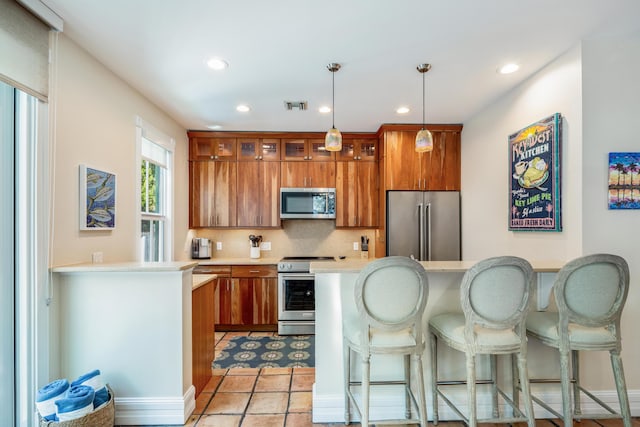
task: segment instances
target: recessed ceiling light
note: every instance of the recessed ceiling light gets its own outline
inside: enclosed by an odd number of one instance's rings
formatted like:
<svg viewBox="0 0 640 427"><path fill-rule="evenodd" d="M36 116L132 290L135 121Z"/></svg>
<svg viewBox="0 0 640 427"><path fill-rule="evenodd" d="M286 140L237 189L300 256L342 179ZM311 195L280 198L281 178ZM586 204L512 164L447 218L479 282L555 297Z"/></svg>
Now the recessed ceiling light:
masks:
<svg viewBox="0 0 640 427"><path fill-rule="evenodd" d="M498 69L498 72L502 74L509 74L514 72L518 70L519 69L519 65L514 63L510 63L502 66Z"/></svg>
<svg viewBox="0 0 640 427"><path fill-rule="evenodd" d="M227 68L228 68L229 64L225 60L218 58L212 58L207 61L207 66L212 69L215 70L223 70Z"/></svg>
<svg viewBox="0 0 640 427"><path fill-rule="evenodd" d="M241 104L236 107L236 110L240 112L246 112L250 111L250 107L246 105Z"/></svg>
<svg viewBox="0 0 640 427"><path fill-rule="evenodd" d="M410 112L410 109L407 107L406 107L403 106L396 109L396 113L401 114L406 114Z"/></svg>
<svg viewBox="0 0 640 427"><path fill-rule="evenodd" d="M213 130L221 129L222 127L221 125L217 124L213 125L208 125L207 128Z"/></svg>
<svg viewBox="0 0 640 427"><path fill-rule="evenodd" d="M317 110L321 113L325 114L331 112L331 108L327 106L322 106Z"/></svg>

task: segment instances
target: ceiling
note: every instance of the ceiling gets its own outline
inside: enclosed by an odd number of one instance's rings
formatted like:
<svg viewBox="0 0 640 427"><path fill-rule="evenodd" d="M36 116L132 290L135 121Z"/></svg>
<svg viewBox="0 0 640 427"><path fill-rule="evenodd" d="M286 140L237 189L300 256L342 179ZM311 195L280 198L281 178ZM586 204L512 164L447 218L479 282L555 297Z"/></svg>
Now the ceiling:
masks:
<svg viewBox="0 0 640 427"><path fill-rule="evenodd" d="M202 130L217 124L224 130L257 131L325 131L331 127L332 115L318 113L319 106L332 104L332 76L326 67L331 61L343 65L335 76L335 126L344 132L374 132L383 123L422 123L422 77L415 67L422 62L433 64L426 76L426 123L463 123L582 40L639 31L640 0L395 0L308 0L42 0L64 19L64 33L186 128ZM210 57L224 58L230 65L225 71L213 71L205 65ZM520 71L503 76L495 70L505 62L518 62ZM308 110L285 110L284 101L307 101ZM237 112L235 107L243 102L252 108L248 113ZM412 110L403 116L395 111L401 105Z"/></svg>

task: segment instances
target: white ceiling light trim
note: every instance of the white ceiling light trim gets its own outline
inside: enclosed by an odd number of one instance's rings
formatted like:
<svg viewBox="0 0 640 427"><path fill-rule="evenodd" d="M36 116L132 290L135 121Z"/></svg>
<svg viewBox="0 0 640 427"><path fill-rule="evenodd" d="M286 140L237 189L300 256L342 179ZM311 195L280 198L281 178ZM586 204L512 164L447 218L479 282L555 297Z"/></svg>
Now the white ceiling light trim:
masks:
<svg viewBox="0 0 640 427"><path fill-rule="evenodd" d="M226 61L220 58L214 57L215 58L210 58L206 63L208 67L214 70L218 71L223 70L229 67L229 63Z"/></svg>
<svg viewBox="0 0 640 427"><path fill-rule="evenodd" d="M249 106L247 105L241 104L236 107L236 110L239 112L249 112L251 110Z"/></svg>
<svg viewBox="0 0 640 427"><path fill-rule="evenodd" d="M519 65L515 63L508 63L498 68L498 72L501 74L510 74L515 72L519 69Z"/></svg>
<svg viewBox="0 0 640 427"><path fill-rule="evenodd" d="M405 106L401 106L396 109L396 113L401 114L406 114L410 112L410 110L409 108Z"/></svg>

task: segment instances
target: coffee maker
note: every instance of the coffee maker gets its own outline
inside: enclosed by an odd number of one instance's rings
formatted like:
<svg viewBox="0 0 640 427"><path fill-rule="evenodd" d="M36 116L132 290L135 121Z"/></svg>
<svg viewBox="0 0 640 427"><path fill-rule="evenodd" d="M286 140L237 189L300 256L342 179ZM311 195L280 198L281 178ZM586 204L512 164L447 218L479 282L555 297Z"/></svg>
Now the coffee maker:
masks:
<svg viewBox="0 0 640 427"><path fill-rule="evenodd" d="M192 246L191 255L192 259L211 259L211 243L209 239L205 238L192 238Z"/></svg>

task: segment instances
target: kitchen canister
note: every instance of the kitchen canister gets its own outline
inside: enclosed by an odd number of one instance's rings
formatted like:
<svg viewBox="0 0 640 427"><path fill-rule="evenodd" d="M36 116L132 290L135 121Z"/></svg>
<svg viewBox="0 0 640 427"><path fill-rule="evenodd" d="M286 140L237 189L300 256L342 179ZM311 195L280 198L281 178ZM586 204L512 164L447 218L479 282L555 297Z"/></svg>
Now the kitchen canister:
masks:
<svg viewBox="0 0 640 427"><path fill-rule="evenodd" d="M251 247L250 250L250 258L255 259L256 259L260 258L261 254L261 250L260 247Z"/></svg>

